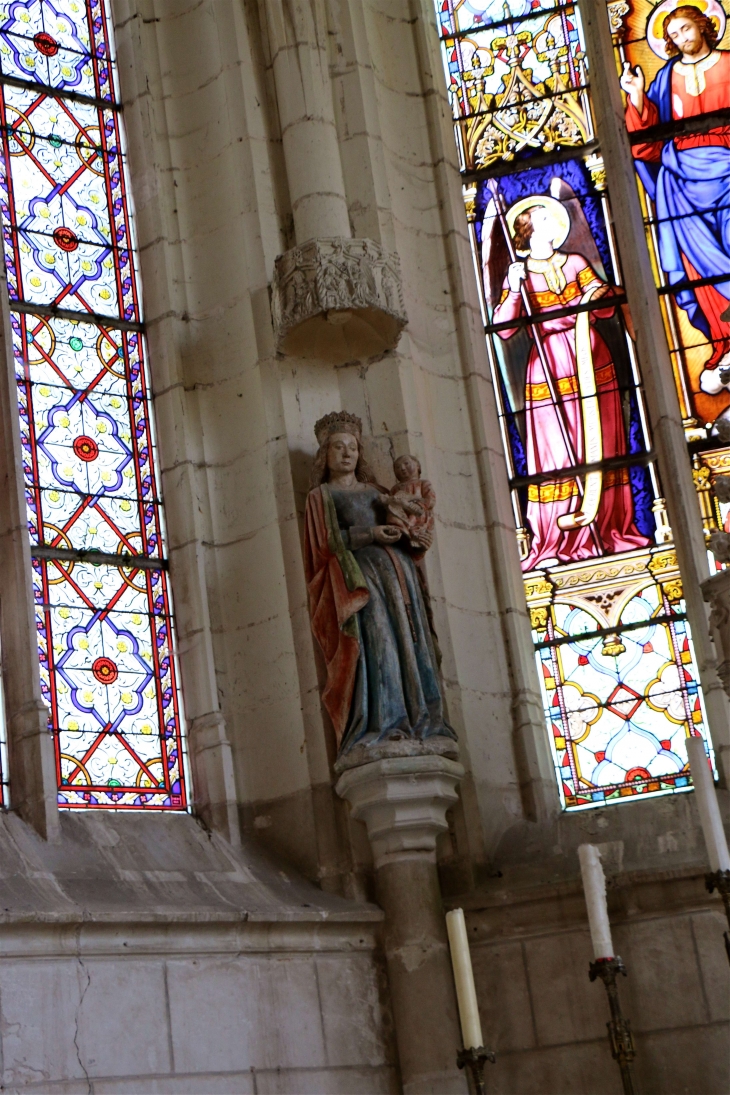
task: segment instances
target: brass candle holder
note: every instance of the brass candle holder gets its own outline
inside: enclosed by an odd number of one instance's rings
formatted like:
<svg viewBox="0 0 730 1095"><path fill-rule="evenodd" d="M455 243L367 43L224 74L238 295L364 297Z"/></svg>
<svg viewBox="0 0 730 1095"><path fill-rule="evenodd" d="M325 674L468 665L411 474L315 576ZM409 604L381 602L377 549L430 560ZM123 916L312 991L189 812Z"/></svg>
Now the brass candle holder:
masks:
<svg viewBox="0 0 730 1095"><path fill-rule="evenodd" d="M589 977L592 982L598 978L603 981L608 995L611 1018L607 1025L612 1056L618 1063L620 1069L624 1095L634 1095L633 1081L630 1067L635 1055L635 1049L629 1021L623 1017L617 987L617 974L627 975L627 971L620 957L601 958L589 963Z"/></svg>
<svg viewBox="0 0 730 1095"><path fill-rule="evenodd" d="M460 1069L467 1067L471 1074L476 1095L485 1095L486 1091L484 1076L484 1072L487 1061L495 1064L496 1058L494 1052L480 1046L460 1050L457 1056L457 1064Z"/></svg>
<svg viewBox="0 0 730 1095"><path fill-rule="evenodd" d="M716 889L722 898L729 927L730 925L730 870L718 870L718 871L707 873L705 877L707 890L711 893ZM727 957L730 963L730 935L728 931L724 931L724 939Z"/></svg>

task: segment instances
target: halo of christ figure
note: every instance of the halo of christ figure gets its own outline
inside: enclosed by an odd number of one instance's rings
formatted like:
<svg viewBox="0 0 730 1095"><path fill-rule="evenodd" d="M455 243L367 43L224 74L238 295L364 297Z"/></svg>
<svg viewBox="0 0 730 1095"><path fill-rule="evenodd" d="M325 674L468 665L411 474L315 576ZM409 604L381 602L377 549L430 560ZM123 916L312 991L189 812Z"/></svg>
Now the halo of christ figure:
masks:
<svg viewBox="0 0 730 1095"><path fill-rule="evenodd" d="M675 297L694 327L713 342L713 351L700 376L700 389L711 396L720 393L730 382L730 124L704 132L634 146L637 170L656 212L660 262L670 284L729 276L727 280L678 290ZM683 3L665 0L654 7L647 21L647 42L657 55L668 58L647 89L642 69L625 63L620 83L627 96L626 121L628 130L635 133L656 125L730 108L730 52L716 47L725 30L726 14L718 0L693 0Z"/></svg>
<svg viewBox="0 0 730 1095"><path fill-rule="evenodd" d="M636 529L628 468L600 469L600 463L627 453L621 397L611 351L594 324L596 320L613 317L614 305L563 315L568 307L612 296L612 290L582 253L559 250L570 234L571 222L567 208L553 196L533 194L514 203L503 218L504 231L510 235L514 257L503 280L501 299L492 316L495 324L508 323L529 311L538 320L531 326L524 394L525 452L528 475L546 476L528 487L527 518L533 535L529 552L523 570L646 547L650 541ZM517 333L517 326L498 329L499 337L508 340ZM583 473L571 476L569 469L588 464Z"/></svg>

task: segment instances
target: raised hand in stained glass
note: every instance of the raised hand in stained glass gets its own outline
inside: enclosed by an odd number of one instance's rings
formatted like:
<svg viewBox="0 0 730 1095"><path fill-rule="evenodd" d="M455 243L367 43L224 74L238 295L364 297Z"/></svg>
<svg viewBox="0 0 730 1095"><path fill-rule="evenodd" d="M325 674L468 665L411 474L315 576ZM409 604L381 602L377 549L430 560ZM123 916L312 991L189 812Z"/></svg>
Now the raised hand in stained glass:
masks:
<svg viewBox="0 0 730 1095"><path fill-rule="evenodd" d="M659 262L671 285L681 286L675 296L693 327L713 343L712 350L698 377L699 390L706 395L719 397L714 406L715 415L728 405L727 389L730 384L730 281L721 278L730 274L730 212L727 196L730 191L730 126L723 125L706 132L687 133L665 141L634 144L637 172L655 209ZM668 123L730 108L730 51L716 48L725 30L727 15L718 0L694 0L690 3L664 0L652 9L646 23L646 41L654 53L665 61L648 85L642 67L625 62L620 83L627 96L626 121L629 132L639 132L661 123ZM703 418L709 418L710 404L706 404ZM708 279L712 284L686 285Z"/></svg>

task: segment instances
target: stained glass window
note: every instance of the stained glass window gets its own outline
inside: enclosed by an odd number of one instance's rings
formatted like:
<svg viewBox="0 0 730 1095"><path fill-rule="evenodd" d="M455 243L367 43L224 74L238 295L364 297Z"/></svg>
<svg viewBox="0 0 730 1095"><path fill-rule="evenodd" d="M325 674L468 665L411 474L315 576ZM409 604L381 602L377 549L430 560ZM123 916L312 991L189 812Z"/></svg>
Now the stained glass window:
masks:
<svg viewBox="0 0 730 1095"><path fill-rule="evenodd" d="M685 743L688 734L707 736L706 719L681 585L644 403L641 374L612 226L605 172L591 117L589 73L577 4L545 0L437 0L437 18L463 176L467 217L480 285L487 346L493 375L548 731L561 799L566 810L581 809L642 796L672 793L691 786Z"/></svg>
<svg viewBox="0 0 730 1095"><path fill-rule="evenodd" d="M181 722L163 522L121 114L109 14L104 0L15 0L0 4L0 109L2 121L0 200L18 393L42 683L55 743L60 806L69 808L186 809L185 746Z"/></svg>
<svg viewBox="0 0 730 1095"><path fill-rule="evenodd" d="M483 169L506 159L521 159L544 149L581 146L590 138L592 130L584 52L575 5L541 0L537 3L489 3L482 0L441 0L438 9L447 81L463 170Z"/></svg>
<svg viewBox="0 0 730 1095"><path fill-rule="evenodd" d="M717 480L730 472L730 236L727 229L730 216L730 37L727 6L719 0L650 0L613 0L608 5L640 197L686 433L707 536L720 529L730 530L727 510L730 493L714 490Z"/></svg>

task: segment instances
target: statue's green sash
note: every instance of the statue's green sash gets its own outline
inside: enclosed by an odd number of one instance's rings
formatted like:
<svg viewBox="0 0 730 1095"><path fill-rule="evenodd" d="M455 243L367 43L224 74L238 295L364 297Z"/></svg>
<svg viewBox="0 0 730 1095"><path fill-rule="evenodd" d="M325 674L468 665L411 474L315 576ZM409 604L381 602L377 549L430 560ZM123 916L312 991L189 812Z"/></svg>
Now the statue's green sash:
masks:
<svg viewBox="0 0 730 1095"><path fill-rule="evenodd" d="M323 508L328 537L328 546L337 559L339 564L348 590L352 592L358 589L368 589L365 579L353 553L345 547L342 539L335 507L328 485L323 483L320 488L323 502ZM359 639L359 630L357 614L354 614L340 625L343 632L353 638Z"/></svg>

